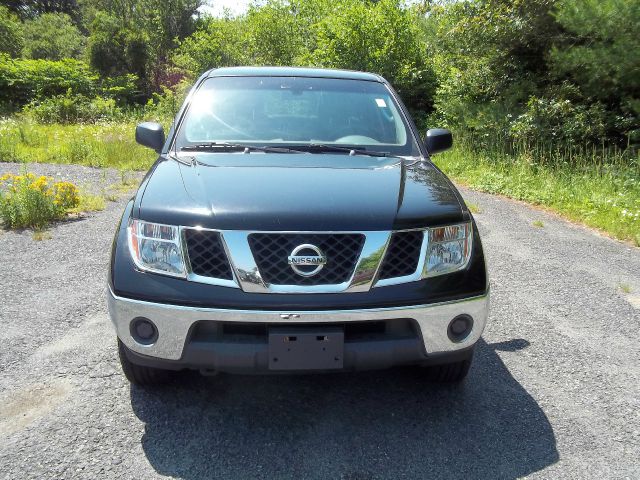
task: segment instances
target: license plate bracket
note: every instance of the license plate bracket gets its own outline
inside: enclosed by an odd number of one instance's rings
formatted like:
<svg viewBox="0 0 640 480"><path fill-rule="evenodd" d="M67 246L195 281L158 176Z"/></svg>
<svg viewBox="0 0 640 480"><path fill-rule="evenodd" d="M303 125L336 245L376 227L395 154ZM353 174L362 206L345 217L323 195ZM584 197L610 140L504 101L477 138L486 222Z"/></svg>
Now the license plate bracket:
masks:
<svg viewBox="0 0 640 480"><path fill-rule="evenodd" d="M295 328L283 326L284 327L270 327L268 340L269 370L316 370L339 369L343 368L344 338L344 330L340 327L307 328L303 327Z"/></svg>

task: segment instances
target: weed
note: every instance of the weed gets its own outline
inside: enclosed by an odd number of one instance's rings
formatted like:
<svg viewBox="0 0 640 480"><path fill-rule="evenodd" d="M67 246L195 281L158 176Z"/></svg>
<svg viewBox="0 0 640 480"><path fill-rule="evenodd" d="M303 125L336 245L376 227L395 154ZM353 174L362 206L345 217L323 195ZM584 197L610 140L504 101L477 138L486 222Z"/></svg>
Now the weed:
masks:
<svg viewBox="0 0 640 480"><path fill-rule="evenodd" d="M125 169L120 169L120 171L121 185L125 187L131 187L135 186L139 183L135 177L136 176L131 175L132 171Z"/></svg>
<svg viewBox="0 0 640 480"><path fill-rule="evenodd" d="M629 284L623 283L622 282L619 286L620 290L624 293L628 294L631 293L632 290Z"/></svg>
<svg viewBox="0 0 640 480"><path fill-rule="evenodd" d="M105 197L101 195L97 195L84 191L80 193L79 201L78 205L74 208L69 211L72 213L80 213L94 211L101 211L106 208L106 204Z"/></svg>
<svg viewBox="0 0 640 480"><path fill-rule="evenodd" d="M120 184L114 184L109 187L111 191L117 193L122 194L126 194L132 192L137 186L137 184L124 184L118 183Z"/></svg>
<svg viewBox="0 0 640 480"><path fill-rule="evenodd" d="M87 163L92 166L96 164L94 149L92 145L81 137L80 138L74 139L68 144L69 163L76 164L80 164Z"/></svg>
<svg viewBox="0 0 640 480"><path fill-rule="evenodd" d="M540 220L536 220L532 222L532 225L535 227L542 228L544 227L544 223Z"/></svg>
<svg viewBox="0 0 640 480"><path fill-rule="evenodd" d="M467 206L470 211L474 214L478 214L481 213L481 209L480 208L477 204L473 203L467 202Z"/></svg>
<svg viewBox="0 0 640 480"><path fill-rule="evenodd" d="M103 194L103 198L107 201L111 202L115 202L117 201L119 197L117 194L107 190L105 190Z"/></svg>
<svg viewBox="0 0 640 480"><path fill-rule="evenodd" d="M52 234L49 231L45 230L37 229L32 232L32 237L34 241L41 241L48 240L52 238Z"/></svg>
<svg viewBox="0 0 640 480"><path fill-rule="evenodd" d="M20 160L17 153L16 146L15 142L13 138L0 132L0 162L19 162Z"/></svg>
<svg viewBox="0 0 640 480"><path fill-rule="evenodd" d="M41 176L37 177L29 172L21 175L6 174L0 177L0 217L6 228L23 228L27 227L41 229L53 221L63 218L68 211L76 207L80 200L77 187L73 184L68 182L54 182L51 177Z"/></svg>

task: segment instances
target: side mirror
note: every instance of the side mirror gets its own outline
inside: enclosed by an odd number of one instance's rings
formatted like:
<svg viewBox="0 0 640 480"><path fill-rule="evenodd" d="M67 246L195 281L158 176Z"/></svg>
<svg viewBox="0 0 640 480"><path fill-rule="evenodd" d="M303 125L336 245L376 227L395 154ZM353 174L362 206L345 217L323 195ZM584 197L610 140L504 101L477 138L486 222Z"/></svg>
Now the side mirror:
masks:
<svg viewBox="0 0 640 480"><path fill-rule="evenodd" d="M435 128L437 129L429 129L426 134L424 141L427 150L429 154L435 154L446 150L452 147L453 141L451 132L447 129Z"/></svg>
<svg viewBox="0 0 640 480"><path fill-rule="evenodd" d="M136 142L142 145L153 149L159 154L165 142L165 137L163 128L160 124L153 122L144 122L137 125L135 135Z"/></svg>

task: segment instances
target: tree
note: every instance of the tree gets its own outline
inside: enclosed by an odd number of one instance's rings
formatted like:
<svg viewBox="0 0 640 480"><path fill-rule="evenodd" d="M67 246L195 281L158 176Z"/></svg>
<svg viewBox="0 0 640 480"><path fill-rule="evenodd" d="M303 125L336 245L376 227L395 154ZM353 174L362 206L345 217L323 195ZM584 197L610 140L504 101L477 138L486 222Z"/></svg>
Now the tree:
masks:
<svg viewBox="0 0 640 480"><path fill-rule="evenodd" d="M428 112L432 109L435 86L435 77L422 46L416 20L411 11L403 7L402 2L398 0L380 0L374 4L358 0L343 0L331 4L330 9L312 28L316 36L316 47L309 55L309 63L317 66L369 71L380 74L394 84L409 108L415 112Z"/></svg>
<svg viewBox="0 0 640 480"><path fill-rule="evenodd" d="M555 0L469 0L431 7L424 24L427 47L434 57L439 84L435 100L437 117L434 122L479 132L489 138L503 138L509 135L511 119L522 113L531 97L540 94L548 82L548 67L546 57L558 34L560 28L550 12Z"/></svg>
<svg viewBox="0 0 640 480"><path fill-rule="evenodd" d="M137 22L144 30L150 39L149 48L149 61L148 70L149 80L153 89L158 91L167 79L167 71L170 53L178 44L178 42L192 34L194 30L194 18L198 8L202 5L202 0L138 0L136 13L140 16Z"/></svg>
<svg viewBox="0 0 640 480"><path fill-rule="evenodd" d="M31 20L25 21L23 28L25 40L23 54L26 58L39 59L59 60L63 58L79 58L83 52L85 40L78 29L74 26L70 17L63 13L45 13Z"/></svg>
<svg viewBox="0 0 640 480"><path fill-rule="evenodd" d="M219 18L208 18L201 21L201 27L192 35L185 39L175 51L172 60L174 64L191 78L196 77L208 69L217 67L239 65L249 63L250 48L247 36L246 23L244 19Z"/></svg>
<svg viewBox="0 0 640 480"><path fill-rule="evenodd" d="M3 53L7 54L13 57L19 56L22 50L24 40L20 22L17 16L11 12L5 7L0 5L0 37L2 40L0 43L0 54Z"/></svg>
<svg viewBox="0 0 640 480"><path fill-rule="evenodd" d="M146 79L148 55L148 38L144 33L127 27L123 19L117 18L104 12L97 12L91 26L91 33L88 43L88 55L91 66L104 76L121 76L129 73L134 74L140 79Z"/></svg>
<svg viewBox="0 0 640 480"><path fill-rule="evenodd" d="M128 72L136 74L141 80L141 87L148 93L159 90L166 80L170 53L180 42L194 31L196 13L201 4L201 0L82 0L82 15L90 24L89 56L92 64L102 72L111 71L122 72L129 68ZM124 53L120 59L116 58L118 49ZM115 38L114 45L109 45L110 37ZM110 67L112 60L114 65Z"/></svg>
<svg viewBox="0 0 640 480"><path fill-rule="evenodd" d="M620 136L623 141L640 142L640 53L640 2L623 0L564 0L559 2L555 14L564 31L564 35L551 52L551 66L558 82L566 81L577 86L579 93L585 103L598 103L605 106L609 136Z"/></svg>
<svg viewBox="0 0 640 480"><path fill-rule="evenodd" d="M4 0L3 3L9 8L19 15L22 19L31 19L45 13L64 13L75 19L78 12L78 4L77 0Z"/></svg>
<svg viewBox="0 0 640 480"><path fill-rule="evenodd" d="M295 4L280 0L272 0L261 6L252 5L249 10L246 21L246 28L251 45L252 63L266 65L292 65L299 63L299 59L306 51L304 39L309 37L303 33L309 22L307 18L297 9Z"/></svg>
<svg viewBox="0 0 640 480"><path fill-rule="evenodd" d="M640 142L640 56L640 3L622 0L468 0L428 7L424 24L425 40L434 54L439 84L436 94L436 121L481 134L474 137L498 143L502 140L550 144L562 148L607 143Z"/></svg>

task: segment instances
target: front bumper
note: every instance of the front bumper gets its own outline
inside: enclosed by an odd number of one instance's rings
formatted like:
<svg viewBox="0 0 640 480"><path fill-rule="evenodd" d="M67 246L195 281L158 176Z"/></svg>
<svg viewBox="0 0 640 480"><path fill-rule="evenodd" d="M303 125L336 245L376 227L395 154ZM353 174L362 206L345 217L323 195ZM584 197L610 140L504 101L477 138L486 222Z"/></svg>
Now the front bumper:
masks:
<svg viewBox="0 0 640 480"><path fill-rule="evenodd" d="M425 362L431 358L454 357L456 353L469 350L479 339L487 321L489 306L489 294L450 302L404 307L344 310L284 311L269 311L202 308L148 302L116 296L109 288L108 303L110 315L118 336L134 357L130 359L134 362L177 369L184 368L242 372L266 370L268 363L267 344L263 341L217 342L213 340L207 343L206 336L194 342L193 336L196 326L206 324L281 326L321 326L382 321L396 322L405 320L416 326L414 338L387 338L363 339L345 344L344 369L381 368L394 365ZM152 345L141 344L131 335L131 321L141 317L150 320L157 327L158 337ZM473 318L473 328L463 340L453 341L448 334L449 322L462 313Z"/></svg>

